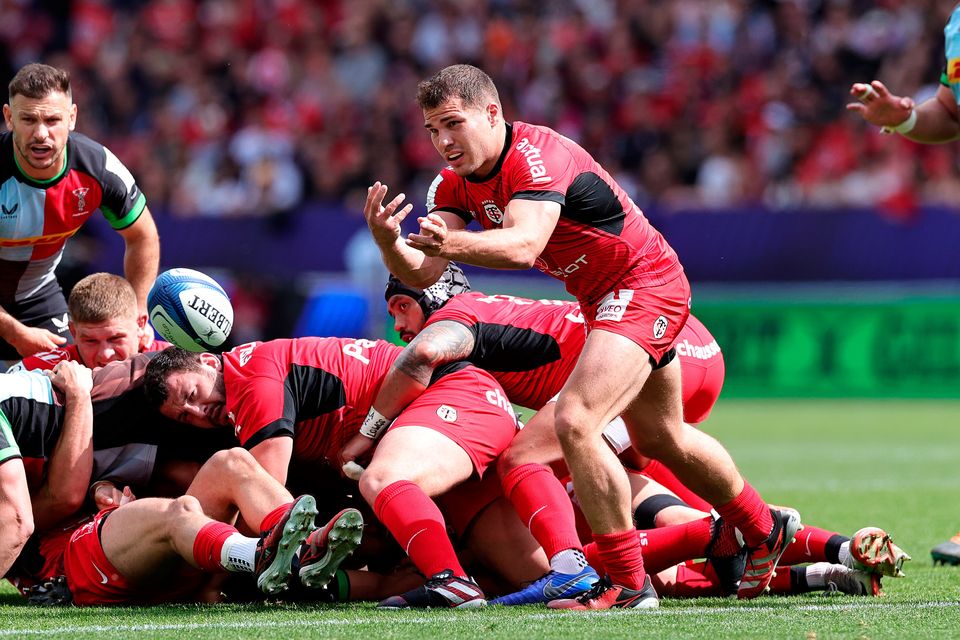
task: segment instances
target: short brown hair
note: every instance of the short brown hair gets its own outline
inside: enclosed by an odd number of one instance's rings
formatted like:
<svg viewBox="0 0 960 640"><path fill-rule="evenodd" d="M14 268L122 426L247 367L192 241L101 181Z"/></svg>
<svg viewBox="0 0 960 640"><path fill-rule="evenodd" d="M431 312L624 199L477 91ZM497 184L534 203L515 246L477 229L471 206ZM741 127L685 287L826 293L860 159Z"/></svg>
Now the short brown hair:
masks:
<svg viewBox="0 0 960 640"><path fill-rule="evenodd" d="M497 89L491 78L479 68L466 64L450 65L442 69L429 79L419 83L417 89L417 100L421 110L434 109L452 98L460 98L465 106L482 107L491 99L499 105L500 101Z"/></svg>
<svg viewBox="0 0 960 640"><path fill-rule="evenodd" d="M8 95L10 100L17 95L23 95L28 98L41 99L54 92L61 92L72 98L70 82L70 76L68 72L51 66L39 63L30 63L21 68L10 82L8 86Z"/></svg>
<svg viewBox="0 0 960 640"><path fill-rule="evenodd" d="M170 391L168 384L169 377L175 373L197 371L202 371L201 353L191 352L175 346L169 346L151 359L145 371L143 385L145 399L149 406L160 407L168 400Z"/></svg>
<svg viewBox="0 0 960 640"><path fill-rule="evenodd" d="M123 277L108 273L96 273L85 277L76 283L71 291L68 302L68 310L73 321L83 323L96 323L105 322L137 314L137 297L131 284Z"/></svg>

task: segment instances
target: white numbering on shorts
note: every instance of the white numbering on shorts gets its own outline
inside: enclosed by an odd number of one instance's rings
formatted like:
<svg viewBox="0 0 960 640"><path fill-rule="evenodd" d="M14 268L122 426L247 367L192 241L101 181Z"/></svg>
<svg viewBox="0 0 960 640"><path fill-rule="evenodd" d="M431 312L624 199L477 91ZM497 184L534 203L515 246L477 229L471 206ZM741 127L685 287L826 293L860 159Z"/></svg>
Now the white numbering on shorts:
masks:
<svg viewBox="0 0 960 640"><path fill-rule="evenodd" d="M360 361L365 365L369 364L370 360L365 354L365 350L374 347L377 342L366 339L358 339L354 341L346 344L345 343L342 349L345 355L352 357Z"/></svg>

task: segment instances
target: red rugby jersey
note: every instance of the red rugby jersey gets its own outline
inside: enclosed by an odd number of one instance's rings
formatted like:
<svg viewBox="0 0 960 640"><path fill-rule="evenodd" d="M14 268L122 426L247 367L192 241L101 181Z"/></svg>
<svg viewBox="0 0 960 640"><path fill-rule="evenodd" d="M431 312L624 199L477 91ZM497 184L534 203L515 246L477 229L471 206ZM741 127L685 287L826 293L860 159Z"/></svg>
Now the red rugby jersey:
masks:
<svg viewBox="0 0 960 640"><path fill-rule="evenodd" d="M492 173L482 180L459 177L449 168L442 170L430 187L427 198L427 212L443 210L454 213L466 221L477 220L484 229L501 228L508 202L514 199L552 201L561 205L560 217L547 245L536 262L540 270L565 282L566 289L580 301L592 303L616 288L636 289L664 284L682 274L682 267L674 251L610 175L580 145L546 127L516 122L508 125L504 150Z"/></svg>
<svg viewBox="0 0 960 640"><path fill-rule="evenodd" d="M539 409L558 392L574 367L585 340L585 330L578 303L572 301L534 300L506 295L487 295L480 292L470 292L456 296L430 317L426 325L445 320L456 321L468 327L474 335L476 345L467 360L494 375L512 402L528 408Z"/></svg>
<svg viewBox="0 0 960 640"><path fill-rule="evenodd" d="M237 437L243 446L249 449L270 438L288 436L293 438L293 458L298 461L326 461L336 463L339 451L349 438L356 434L385 376L402 349L385 341L342 338L299 338L250 343L239 346L223 355L226 408L233 418Z"/></svg>
<svg viewBox="0 0 960 640"><path fill-rule="evenodd" d="M507 295L489 295L476 291L456 296L429 317L426 326L445 320L458 322L468 327L474 335L475 345L467 361L492 373L512 401L522 406L538 410L559 392L576 363L585 341L583 319L577 302L543 299L535 300ZM703 324L691 315L675 343L682 370L684 407L691 407L690 417L696 417L695 423L704 419L715 402L722 386L724 366L719 345Z"/></svg>

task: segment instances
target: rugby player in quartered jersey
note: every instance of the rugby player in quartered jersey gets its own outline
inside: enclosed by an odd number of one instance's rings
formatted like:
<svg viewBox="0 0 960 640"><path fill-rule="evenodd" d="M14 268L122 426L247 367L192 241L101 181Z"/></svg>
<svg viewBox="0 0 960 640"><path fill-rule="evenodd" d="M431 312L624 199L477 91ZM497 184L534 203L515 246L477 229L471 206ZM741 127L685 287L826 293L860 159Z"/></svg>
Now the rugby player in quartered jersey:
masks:
<svg viewBox="0 0 960 640"><path fill-rule="evenodd" d="M77 110L70 95L69 77L63 72L47 65L31 64L21 69L10 84L10 103L3 108L8 131L0 134L0 329L0 360L18 359L63 344L56 336L69 337L65 303L54 273L66 243L98 208L127 245L124 261L127 276L136 291L140 310L145 314L147 293L156 276L159 256L159 239L144 197L129 171L107 148L74 131Z"/></svg>
<svg viewBox="0 0 960 640"><path fill-rule="evenodd" d="M147 363L154 353L140 355L96 369L92 374L93 384L90 394L93 420L92 443L92 465L85 475L79 467L71 469L70 475L82 485L79 497L84 498L90 481L108 480L122 487L128 484L139 492L153 477L157 466L172 460L200 463L216 450L229 446L231 434L218 431L200 432L196 429L168 420L147 404L143 396L142 382ZM39 372L24 371L0 376L0 467L5 461L20 458L24 467L29 490L35 493L49 475L50 461L62 433L67 415L64 397L51 383L50 378ZM63 546L77 522L64 530L59 524L50 531L41 530L39 519L37 531L20 554L8 577L23 589L61 572ZM63 505L62 501L70 500L64 492L53 496L58 508L62 506L71 513L77 508Z"/></svg>

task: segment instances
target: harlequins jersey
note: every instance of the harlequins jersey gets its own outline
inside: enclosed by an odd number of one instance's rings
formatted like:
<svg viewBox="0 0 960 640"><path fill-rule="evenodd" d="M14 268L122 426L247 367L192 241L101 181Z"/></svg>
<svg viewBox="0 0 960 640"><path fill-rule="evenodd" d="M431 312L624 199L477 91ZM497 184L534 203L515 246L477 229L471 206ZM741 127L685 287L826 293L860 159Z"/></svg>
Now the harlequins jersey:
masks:
<svg viewBox="0 0 960 640"><path fill-rule="evenodd" d="M10 367L8 373L19 371L40 370L52 370L60 361L75 361L88 366L80 357L79 350L75 343L64 347L59 347L32 355L25 358L20 362ZM143 351L144 353L164 351L171 344L160 340L154 340L150 347Z"/></svg>
<svg viewBox="0 0 960 640"><path fill-rule="evenodd" d="M12 132L0 133L0 306L27 299L55 281L54 271L61 258L66 240L76 233L98 207L112 227L121 230L136 222L145 207L145 199L129 171L108 149L81 134L71 133L65 149L66 162L62 172L51 180L38 181L28 177L20 168L14 155Z"/></svg>
<svg viewBox="0 0 960 640"><path fill-rule="evenodd" d="M514 199L557 202L561 207L559 220L536 265L540 270L565 282L566 289L581 301L592 304L616 288L636 289L666 284L683 272L675 253L608 173L579 145L546 127L516 122L507 126L504 150L491 174L483 179L463 178L447 167L431 184L427 198L427 211L445 210L454 213L466 221L477 220L484 229L501 228L508 203Z"/></svg>

